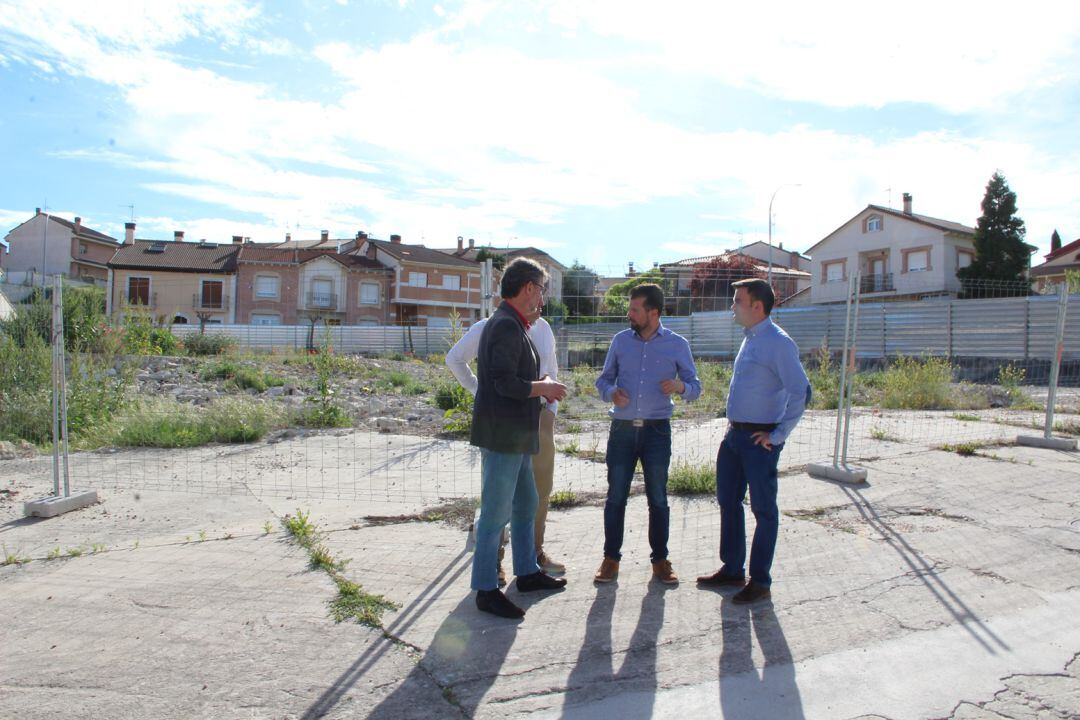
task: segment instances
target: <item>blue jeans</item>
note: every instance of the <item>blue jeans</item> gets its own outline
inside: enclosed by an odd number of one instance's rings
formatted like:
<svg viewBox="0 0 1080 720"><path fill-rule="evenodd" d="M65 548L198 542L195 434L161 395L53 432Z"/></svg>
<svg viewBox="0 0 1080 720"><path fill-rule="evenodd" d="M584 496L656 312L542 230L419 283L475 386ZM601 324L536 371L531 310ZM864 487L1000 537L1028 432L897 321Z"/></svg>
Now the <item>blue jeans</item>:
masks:
<svg viewBox="0 0 1080 720"><path fill-rule="evenodd" d="M750 578L753 582L768 587L772 581L770 571L774 556L779 526L777 465L783 443L768 450L754 443L751 431L729 429L720 446L717 459L717 498L721 513L721 532L720 555L723 565L721 573L743 576L746 556L745 522L743 500L749 487L752 512L756 519L750 559Z"/></svg>
<svg viewBox="0 0 1080 720"><path fill-rule="evenodd" d="M612 419L607 446L606 461L608 472L608 489L604 512L605 543L604 557L620 561L624 534L625 509L636 465L639 459L643 468L649 512L648 534L652 563L667 559L670 518L666 489L671 453L671 428L669 420L653 421L641 427L634 427L631 421Z"/></svg>
<svg viewBox="0 0 1080 720"><path fill-rule="evenodd" d="M534 521L538 503L538 497L532 469L532 456L527 454L501 453L481 448L481 478L482 482L480 514L476 530L476 542L473 561L471 587L475 590L495 590L498 586L497 559L502 531L509 521L511 528L511 544L514 574L519 577L539 572L534 541Z"/></svg>

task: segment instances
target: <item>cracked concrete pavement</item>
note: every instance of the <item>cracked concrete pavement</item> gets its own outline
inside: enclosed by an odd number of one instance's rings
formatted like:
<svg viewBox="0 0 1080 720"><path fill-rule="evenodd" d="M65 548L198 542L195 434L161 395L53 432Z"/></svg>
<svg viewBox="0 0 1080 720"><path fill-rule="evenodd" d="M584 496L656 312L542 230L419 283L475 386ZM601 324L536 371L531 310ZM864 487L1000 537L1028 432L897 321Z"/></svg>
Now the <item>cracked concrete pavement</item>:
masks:
<svg viewBox="0 0 1080 720"><path fill-rule="evenodd" d="M668 589L649 582L645 499L636 495L627 510L627 544L619 583L597 589L590 580L603 548L601 508L589 505L551 514L547 548L569 566L567 590L548 596L510 594L529 610L520 624L478 614L468 590L469 555L462 529L436 522L371 523L365 516L416 513L424 502L301 496L276 492L276 483L243 483L216 494L163 492L159 486L107 490L100 505L51 520L21 520L17 503L49 488L42 459L0 462L0 485L17 493L0 495L0 542L5 554L32 560L0 567L0 602L6 610L0 637L0 716L27 718L304 718L617 717L840 718L1061 718L1080 716L1080 491L1080 459L1073 454L1009 446L976 457L899 447L869 463L870 484L853 488L790 473L781 479L782 520L772 603L748 609L731 604L730 593L696 589L692 577L716 569L720 515L709 499L672 499L671 558L684 583ZM351 560L345 575L402 605L384 617L385 632L329 619L326 607L335 587L280 530L279 518L299 507L310 510L333 554ZM173 473L196 464L190 455Z"/></svg>

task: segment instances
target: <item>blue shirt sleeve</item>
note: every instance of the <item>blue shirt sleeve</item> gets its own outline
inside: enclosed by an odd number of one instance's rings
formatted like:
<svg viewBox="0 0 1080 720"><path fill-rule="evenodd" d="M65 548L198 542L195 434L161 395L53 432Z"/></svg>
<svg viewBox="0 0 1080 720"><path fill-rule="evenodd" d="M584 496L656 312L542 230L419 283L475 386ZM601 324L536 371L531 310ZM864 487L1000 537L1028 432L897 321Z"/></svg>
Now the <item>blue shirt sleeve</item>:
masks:
<svg viewBox="0 0 1080 720"><path fill-rule="evenodd" d="M775 370L782 383L787 399L786 409L781 420L769 436L769 442L775 445L785 441L803 414L810 396L810 383L799 358L798 349L793 340L786 336L781 338L781 342L773 356L775 363Z"/></svg>
<svg viewBox="0 0 1080 720"><path fill-rule="evenodd" d="M612 395L617 386L616 383L618 375L618 363L616 347L618 343L618 336L611 343L607 352L603 369L601 373L596 380L595 385L602 400L606 402L611 402Z"/></svg>
<svg viewBox="0 0 1080 720"><path fill-rule="evenodd" d="M702 389L701 383L696 371L696 367L689 344L684 340L681 348L676 358L677 372L679 377L685 385L684 391L681 396L684 401L693 401L700 396Z"/></svg>

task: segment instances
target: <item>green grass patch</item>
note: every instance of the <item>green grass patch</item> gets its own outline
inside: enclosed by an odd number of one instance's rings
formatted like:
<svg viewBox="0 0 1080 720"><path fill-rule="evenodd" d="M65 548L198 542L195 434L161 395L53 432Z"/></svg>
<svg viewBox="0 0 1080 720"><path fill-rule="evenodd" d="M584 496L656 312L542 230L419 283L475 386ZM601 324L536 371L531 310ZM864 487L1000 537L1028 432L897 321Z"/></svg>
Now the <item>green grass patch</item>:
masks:
<svg viewBox="0 0 1080 720"><path fill-rule="evenodd" d="M932 357L919 358L902 356L895 359L890 366L882 374L882 407L893 409L948 409L952 406L950 395L950 387L954 370L953 366L947 359Z"/></svg>
<svg viewBox="0 0 1080 720"><path fill-rule="evenodd" d="M202 408L164 398L147 398L134 404L116 416L110 424L100 426L82 441L82 447L99 447L111 445L124 447L191 448L214 442L227 443L249 443L262 439L273 429L283 424L284 416L281 410L272 404L245 398L222 398Z"/></svg>
<svg viewBox="0 0 1080 720"><path fill-rule="evenodd" d="M552 493L549 498L549 507L558 510L566 509L580 505L584 502L578 495L571 490L561 490Z"/></svg>
<svg viewBox="0 0 1080 720"><path fill-rule="evenodd" d="M285 384L284 379L277 377L258 369L227 360L218 363L203 370L200 377L204 380L226 380L228 386L241 390L252 389L260 393L265 391L270 387L279 387Z"/></svg>
<svg viewBox="0 0 1080 720"><path fill-rule="evenodd" d="M974 414L968 413L956 412L958 413L953 413L951 417L956 420L967 422L972 422L981 420L980 416Z"/></svg>
<svg viewBox="0 0 1080 720"><path fill-rule="evenodd" d="M692 464L684 462L676 462L669 472L667 489L670 494L686 496L705 495L714 496L716 492L716 482L715 467L707 464Z"/></svg>

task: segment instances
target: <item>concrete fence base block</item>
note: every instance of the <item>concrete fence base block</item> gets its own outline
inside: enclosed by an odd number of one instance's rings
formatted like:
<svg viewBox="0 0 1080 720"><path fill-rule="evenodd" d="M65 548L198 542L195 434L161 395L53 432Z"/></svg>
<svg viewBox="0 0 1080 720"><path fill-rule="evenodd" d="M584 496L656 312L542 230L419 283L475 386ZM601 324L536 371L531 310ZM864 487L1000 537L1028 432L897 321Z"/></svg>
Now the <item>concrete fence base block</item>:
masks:
<svg viewBox="0 0 1080 720"><path fill-rule="evenodd" d="M826 479L853 484L859 484L867 481L867 469L849 465L843 466L835 466L830 463L813 463L806 466L807 473L812 477Z"/></svg>
<svg viewBox="0 0 1080 720"><path fill-rule="evenodd" d="M1059 438L1053 437L1047 438L1043 436L1018 436L1016 440L1018 445L1060 450L1073 451L1077 449L1077 440L1072 438Z"/></svg>
<svg viewBox="0 0 1080 720"><path fill-rule="evenodd" d="M24 502L24 516L29 517L37 517L48 518L93 505L99 501L97 490L85 490L87 491L74 492L68 496L51 496L30 501Z"/></svg>

